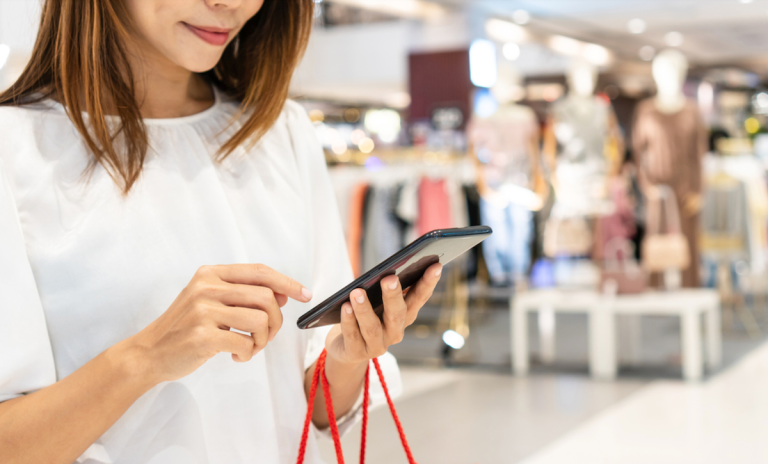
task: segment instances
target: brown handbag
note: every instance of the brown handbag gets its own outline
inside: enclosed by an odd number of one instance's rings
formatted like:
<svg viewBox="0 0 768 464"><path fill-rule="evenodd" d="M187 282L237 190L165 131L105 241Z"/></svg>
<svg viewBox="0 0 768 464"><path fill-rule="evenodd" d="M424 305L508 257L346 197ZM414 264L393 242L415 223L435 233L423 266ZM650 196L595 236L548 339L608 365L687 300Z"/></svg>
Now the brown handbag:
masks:
<svg viewBox="0 0 768 464"><path fill-rule="evenodd" d="M669 186L658 186L659 195L649 199L648 231L642 245L643 267L647 272L663 272L670 269L685 270L690 266L691 260L687 238L681 233L680 216L674 191ZM665 210L666 224L668 231L661 234L661 207ZM652 204L658 213L653 216L650 212Z"/></svg>
<svg viewBox="0 0 768 464"><path fill-rule="evenodd" d="M591 250L593 242L592 233L585 218L566 218L562 219L550 218L545 225L543 245L545 255L549 257L576 256L585 256L589 254Z"/></svg>

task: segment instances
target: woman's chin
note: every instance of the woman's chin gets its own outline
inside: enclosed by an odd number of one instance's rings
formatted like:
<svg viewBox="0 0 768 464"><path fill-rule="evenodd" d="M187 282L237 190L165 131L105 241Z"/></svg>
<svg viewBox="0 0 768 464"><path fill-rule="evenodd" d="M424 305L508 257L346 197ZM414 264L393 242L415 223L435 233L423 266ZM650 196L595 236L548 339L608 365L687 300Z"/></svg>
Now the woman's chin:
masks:
<svg viewBox="0 0 768 464"><path fill-rule="evenodd" d="M189 71L197 73L201 73L209 71L215 67L221 57L221 54L217 54L216 56L206 57L204 53L201 53L196 56L185 57L178 62L181 66Z"/></svg>

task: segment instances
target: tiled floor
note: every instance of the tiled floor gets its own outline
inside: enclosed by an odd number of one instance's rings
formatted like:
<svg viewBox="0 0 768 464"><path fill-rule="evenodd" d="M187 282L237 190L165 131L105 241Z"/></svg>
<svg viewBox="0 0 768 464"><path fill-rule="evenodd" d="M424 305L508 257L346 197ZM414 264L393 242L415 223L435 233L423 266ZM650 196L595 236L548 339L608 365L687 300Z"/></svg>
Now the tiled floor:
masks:
<svg viewBox="0 0 768 464"><path fill-rule="evenodd" d="M623 401L601 413L523 462L528 464L591 463L597 464L674 463L717 464L768 463L768 344L766 344L705 384L693 385L675 381L657 381Z"/></svg>
<svg viewBox="0 0 768 464"><path fill-rule="evenodd" d="M523 379L504 374L487 373L468 370L453 371L403 368L403 378L406 389L403 396L396 404L414 454L420 464L438 464L514 463L538 450L601 411L640 389L646 382L635 380L612 383L594 382L583 376L563 375L541 375ZM371 414L367 462L371 464L392 464L406 462L391 416L387 409L377 409ZM358 426L342 439L346 463L358 463L360 430ZM324 441L322 448L326 463L336 462L332 444Z"/></svg>

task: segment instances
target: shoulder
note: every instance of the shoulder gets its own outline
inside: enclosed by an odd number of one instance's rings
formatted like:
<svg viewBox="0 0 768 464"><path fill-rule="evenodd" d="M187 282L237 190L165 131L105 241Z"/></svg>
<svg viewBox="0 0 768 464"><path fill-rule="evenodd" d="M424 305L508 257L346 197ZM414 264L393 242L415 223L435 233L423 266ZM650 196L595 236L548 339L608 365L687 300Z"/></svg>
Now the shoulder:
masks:
<svg viewBox="0 0 768 464"><path fill-rule="evenodd" d="M295 101L290 99L287 99L284 105L282 112L286 119L286 122L290 125L313 126L306 110L302 105Z"/></svg>
<svg viewBox="0 0 768 464"><path fill-rule="evenodd" d="M286 128L291 138L294 148L297 152L308 151L316 151L320 148L320 144L317 138L314 125L310 119L306 110L302 105L293 100L287 99L282 110L278 123L281 122ZM297 153L298 156L303 153Z"/></svg>
<svg viewBox="0 0 768 464"><path fill-rule="evenodd" d="M58 122L60 120L66 120L66 116L62 119L53 108L37 104L33 106L0 106L0 141L0 159L6 158L7 156L33 144L40 133L44 132L44 126L50 122L51 117Z"/></svg>

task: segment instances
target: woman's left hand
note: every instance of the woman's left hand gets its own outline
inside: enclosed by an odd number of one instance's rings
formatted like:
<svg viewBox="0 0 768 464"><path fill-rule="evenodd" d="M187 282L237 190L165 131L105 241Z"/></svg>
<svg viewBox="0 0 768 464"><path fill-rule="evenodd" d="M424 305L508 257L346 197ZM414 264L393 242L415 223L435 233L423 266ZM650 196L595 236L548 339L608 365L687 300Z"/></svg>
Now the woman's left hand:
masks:
<svg viewBox="0 0 768 464"><path fill-rule="evenodd" d="M382 320L375 313L363 289L355 289L350 296L350 302L344 303L341 310L341 323L333 327L326 340L326 348L329 358L344 364L361 364L386 353L389 347L402 341L405 328L414 322L421 308L431 296L442 272L442 264L434 264L427 269L420 280L404 295L398 277L394 275L386 277L380 282L382 293L384 310Z"/></svg>

